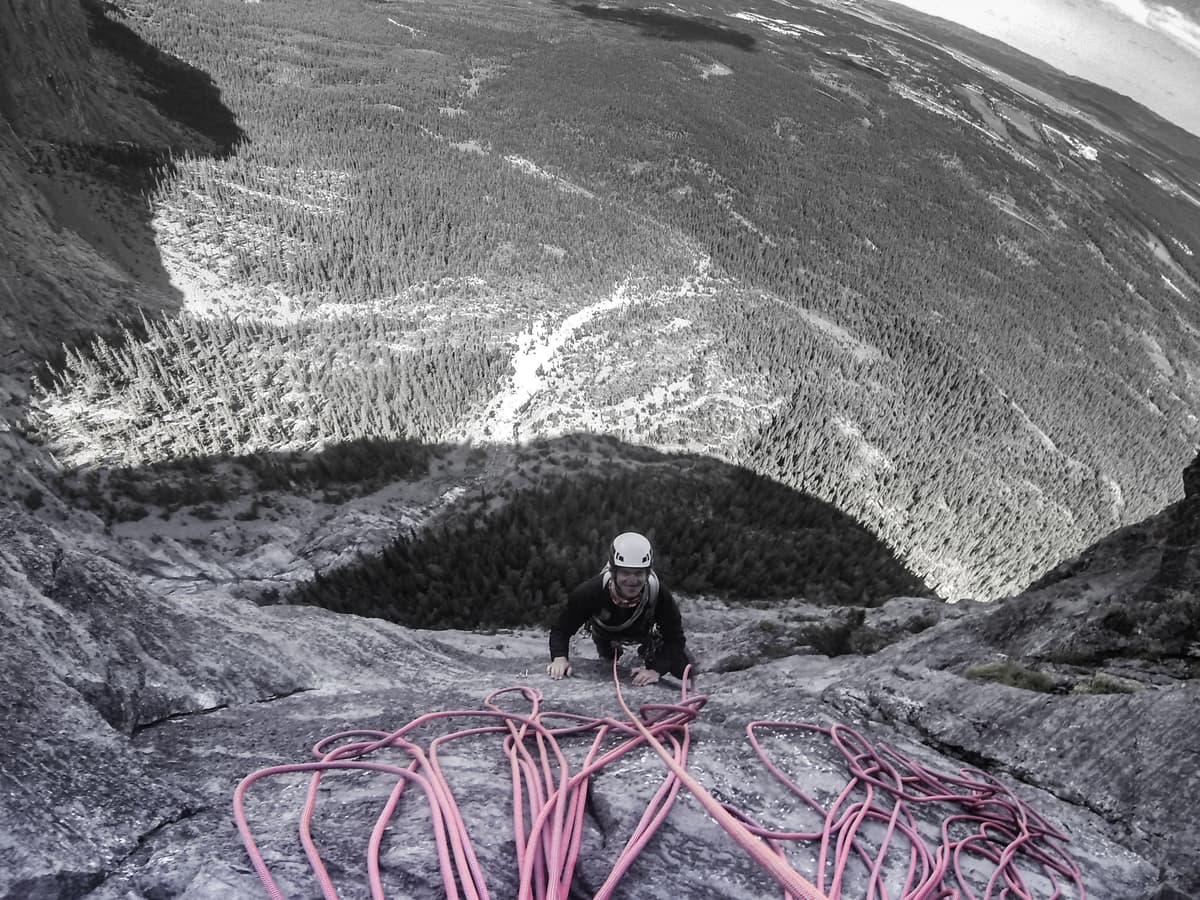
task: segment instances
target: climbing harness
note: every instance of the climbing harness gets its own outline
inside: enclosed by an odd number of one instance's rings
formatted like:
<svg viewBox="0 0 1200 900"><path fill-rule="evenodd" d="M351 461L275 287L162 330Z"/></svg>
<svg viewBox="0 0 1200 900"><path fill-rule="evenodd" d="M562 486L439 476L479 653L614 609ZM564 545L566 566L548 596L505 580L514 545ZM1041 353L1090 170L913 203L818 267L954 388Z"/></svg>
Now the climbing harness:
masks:
<svg viewBox="0 0 1200 900"><path fill-rule="evenodd" d="M648 665L655 659L663 644L661 632L655 620L655 613L661 585L658 575L651 569L637 604L626 611L603 610L586 621L582 629L592 637L601 659L609 659L620 654L622 644L638 645L638 656ZM611 565L607 565L600 570L603 588L613 591Z"/></svg>
<svg viewBox="0 0 1200 900"><path fill-rule="evenodd" d="M354 730L328 736L313 746L315 761L271 766L245 776L233 794L234 818L251 863L271 900L285 899L255 839L247 810L247 793L258 781L295 772L309 775L309 784L299 821L300 843L325 900L339 896L312 832L319 799L330 794L326 776L347 770L383 773L390 784L366 846L366 877L373 900L386 897L381 851L408 787L414 784L426 797L440 874L447 900L490 900L487 881L441 760L455 741L497 737L509 763L519 900L568 900L585 836L585 810L592 777L629 753L649 746L668 771L594 898L609 900L634 861L667 818L681 787L687 788L716 823L781 887L787 900L1087 900L1080 871L1062 845L1069 839L992 777L969 768L952 775L934 772L885 745L875 746L850 727L786 721L755 721L746 726L749 741L765 769L816 825L812 830L774 830L714 795L687 770L691 725L708 699L692 692L691 671L685 671L678 703L645 703L635 714L625 702L615 657L611 670L624 720L541 710L541 693L524 685L491 692L480 709L427 713L394 731ZM767 740L832 743L844 760L850 781L826 804L806 792L765 747ZM913 811L925 805L951 809L942 819L939 846L931 848ZM811 878L803 876L788 860L800 850L817 852ZM420 744L416 732L464 720L469 724ZM566 748L592 738L582 762L571 766ZM515 698L528 706L524 713L503 708Z"/></svg>

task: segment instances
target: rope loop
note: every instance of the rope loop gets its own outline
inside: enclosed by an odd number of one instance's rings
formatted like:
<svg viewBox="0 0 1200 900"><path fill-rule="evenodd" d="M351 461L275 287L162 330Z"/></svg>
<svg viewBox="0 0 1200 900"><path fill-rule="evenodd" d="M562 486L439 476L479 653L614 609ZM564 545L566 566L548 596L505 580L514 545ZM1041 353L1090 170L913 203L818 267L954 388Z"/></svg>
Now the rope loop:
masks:
<svg viewBox="0 0 1200 900"><path fill-rule="evenodd" d="M243 778L233 795L234 818L250 861L270 900L285 898L254 837L245 805L250 787L273 777L302 772L310 781L299 819L300 843L325 900L339 898L312 831L319 798L328 794L325 776L350 771L377 773L387 786L366 847L366 878L373 900L386 897L381 851L411 784L427 803L438 867L448 900L490 900L486 877L475 852L468 825L440 761L453 743L465 740L496 739L508 762L519 900L567 900L586 834L585 817L592 777L630 753L652 751L667 771L594 897L609 900L634 861L666 821L681 788L686 788L727 835L780 887L788 900L1087 900L1081 873L1065 848L1068 838L993 776L973 768L941 774L885 744L875 745L848 725L762 720L747 724L746 736L764 771L777 787L772 809L780 808L779 797L793 799L789 817L812 823L810 828L770 828L705 787L687 768L692 737L689 729L709 699L695 692L691 668L685 670L677 702L645 702L635 712L625 703L615 653L611 675L623 717L594 717L543 709L543 694L529 686L511 686L490 692L480 708L424 713L393 732L354 729L322 737L312 748L314 761L266 767ZM810 780L825 785L825 797L801 787L802 778L769 753L767 742L780 754L807 759L813 750L831 746L842 757L844 786L831 796L828 773L805 772ZM586 745L582 758L572 763L567 750ZM807 878L789 861L804 858ZM416 738L429 730L436 736L423 741Z"/></svg>

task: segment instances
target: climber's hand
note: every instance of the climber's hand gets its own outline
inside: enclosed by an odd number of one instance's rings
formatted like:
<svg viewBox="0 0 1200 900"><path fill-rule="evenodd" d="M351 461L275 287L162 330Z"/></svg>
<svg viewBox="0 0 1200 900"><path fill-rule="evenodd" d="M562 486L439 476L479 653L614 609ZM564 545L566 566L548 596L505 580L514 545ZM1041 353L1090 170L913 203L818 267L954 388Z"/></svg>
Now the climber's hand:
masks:
<svg viewBox="0 0 1200 900"><path fill-rule="evenodd" d="M643 686L656 682L661 678L660 673L653 669L637 667L632 670L632 684L636 686Z"/></svg>
<svg viewBox="0 0 1200 900"><path fill-rule="evenodd" d="M571 676L573 670L567 657L556 657L547 667L547 672L550 677L556 680Z"/></svg>

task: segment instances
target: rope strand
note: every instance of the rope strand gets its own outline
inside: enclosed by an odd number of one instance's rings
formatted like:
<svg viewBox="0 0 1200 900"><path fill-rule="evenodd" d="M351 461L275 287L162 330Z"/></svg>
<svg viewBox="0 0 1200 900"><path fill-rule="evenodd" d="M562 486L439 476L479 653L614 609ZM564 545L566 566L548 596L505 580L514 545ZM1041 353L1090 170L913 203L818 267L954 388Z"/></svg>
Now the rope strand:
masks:
<svg viewBox="0 0 1200 900"><path fill-rule="evenodd" d="M508 761L519 900L568 900L585 835L584 820L592 776L628 754L649 748L668 770L594 898L610 900L624 876L667 819L681 788L686 788L713 819L781 887L785 900L1068 900L1087 900L1080 870L1063 846L1070 840L990 775L971 769L937 774L885 744L876 746L848 726L761 720L746 725L747 738L768 777L798 804L793 812L817 823L812 830L775 830L759 824L746 812L716 798L687 769L692 724L709 698L691 692L691 671L685 671L678 703L644 703L636 713L625 703L615 658L612 675L623 719L542 711L540 692L520 685L487 694L482 709L428 712L393 732L354 730L327 736L312 748L317 761L267 767L245 777L234 791L233 812L246 852L270 900L286 900L256 842L245 808L248 790L262 780L297 772L310 777L299 825L301 845L325 900L339 898L312 831L324 777L338 771L376 772L390 782L366 847L366 876L372 900L386 897L380 854L389 828L394 828L408 784L417 784L429 805L435 852L446 897L452 900L490 900L486 877L440 758L456 741L497 737ZM833 747L842 757L849 780L827 807L807 792L764 747L767 732L790 749L802 741ZM452 720L467 720L469 726L443 732L424 746L412 737L417 730ZM925 821L941 817L937 846L931 848L914 812L923 808ZM812 880L800 874L788 860L804 850L814 853ZM577 769L571 766L566 747L585 737L592 741ZM503 709L501 703L516 697L528 707L524 713Z"/></svg>

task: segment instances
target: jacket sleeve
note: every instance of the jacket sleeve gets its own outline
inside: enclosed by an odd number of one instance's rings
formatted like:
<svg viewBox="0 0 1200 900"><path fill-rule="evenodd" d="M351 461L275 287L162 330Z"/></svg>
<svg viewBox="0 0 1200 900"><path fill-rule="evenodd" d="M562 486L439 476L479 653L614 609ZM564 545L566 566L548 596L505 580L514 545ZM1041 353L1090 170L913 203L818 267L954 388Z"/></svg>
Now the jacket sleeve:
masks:
<svg viewBox="0 0 1200 900"><path fill-rule="evenodd" d="M665 586L660 589L656 611L656 620L663 644L649 666L662 674L671 674L682 678L683 670L689 662L686 650L686 639L678 606L671 592Z"/></svg>
<svg viewBox="0 0 1200 900"><path fill-rule="evenodd" d="M589 579L572 590L549 633L549 649L551 659L569 656L570 639L595 612L595 603L588 589L593 581Z"/></svg>

